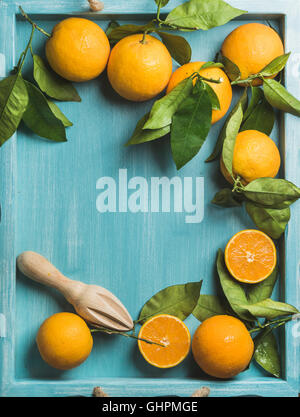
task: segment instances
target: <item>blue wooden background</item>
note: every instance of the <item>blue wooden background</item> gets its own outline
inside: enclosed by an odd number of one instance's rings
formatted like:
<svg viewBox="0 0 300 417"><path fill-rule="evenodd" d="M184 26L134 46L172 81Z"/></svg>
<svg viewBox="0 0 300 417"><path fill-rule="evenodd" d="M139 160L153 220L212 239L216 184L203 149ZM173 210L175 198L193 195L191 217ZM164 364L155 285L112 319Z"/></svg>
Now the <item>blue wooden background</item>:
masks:
<svg viewBox="0 0 300 417"><path fill-rule="evenodd" d="M58 144L41 139L22 126L15 138L5 144L0 153L2 219L0 241L1 293L0 310L6 318L6 332L0 340L2 351L2 395L12 395L12 387L21 395L71 395L75 393L90 394L94 385L104 386L109 393L119 395L152 395L156 393L173 393L189 395L193 390L205 384L211 387L212 395L257 394L281 396L296 395L299 370L299 338L292 333L294 322L279 334L284 374L281 380L270 377L254 365L231 381L216 381L203 375L191 356L177 367L167 370L159 370L147 364L139 353L135 342L117 336L95 335L93 352L84 364L75 369L63 372L51 368L40 358L35 341L36 332L43 320L55 312L72 311L72 307L55 291L36 284L17 273L15 278L15 256L25 250L33 250L47 256L66 276L106 287L117 295L135 319L144 302L154 293L168 285L203 279L202 294L215 293L217 288L215 261L217 248L223 248L230 237L239 230L254 226L242 209L220 209L210 204L213 194L225 184L219 172L218 163L204 164L211 151L223 122L214 125L202 150L189 164L178 172L172 161L168 139L134 147L124 147L138 120L151 106L151 102L134 103L124 100L114 93L103 74L99 79L76 86L82 98L82 103L58 103L62 110L75 125L67 130L68 143ZM205 218L200 224L185 224L185 213L99 213L96 209L97 179L105 175L118 179L118 169L128 169L128 177L143 176L150 182L151 177L204 177ZM299 10L289 12L292 1L229 1L233 5L253 12L248 17L211 30L185 34L193 49L192 60L213 60L225 36L240 24L267 19L285 36L288 50L293 51L286 73L286 85L300 98L299 79L300 45L295 23ZM275 292L275 297L299 306L299 204L295 204L285 241L279 247L283 273ZM15 18L16 6L0 1L1 12L0 52L7 58L0 77L10 69L26 45L30 34L30 25L19 17ZM300 148L296 138L300 123L294 116L279 116L271 136L279 145L283 158L282 175L299 185ZM105 29L111 17L134 23L146 22L150 13L156 11L152 0L118 2L110 0L101 14L86 15ZM70 13L87 12L87 2L55 1L47 5L25 0L21 3L38 24L50 32L54 24ZM45 36L36 31L33 46L35 53L44 55ZM29 55L23 76L32 74L32 63ZM186 321L192 333L199 323L191 317ZM182 2L171 0L166 11ZM233 104L241 91L237 88L234 95Z"/></svg>

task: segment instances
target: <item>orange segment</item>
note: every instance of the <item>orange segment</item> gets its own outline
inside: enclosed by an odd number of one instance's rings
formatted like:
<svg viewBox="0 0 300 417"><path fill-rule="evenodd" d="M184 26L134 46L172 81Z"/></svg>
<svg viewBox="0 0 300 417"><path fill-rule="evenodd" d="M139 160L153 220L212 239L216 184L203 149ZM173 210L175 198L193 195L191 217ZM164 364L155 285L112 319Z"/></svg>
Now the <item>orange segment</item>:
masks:
<svg viewBox="0 0 300 417"><path fill-rule="evenodd" d="M228 269L232 276L239 281L246 283L257 283L267 278L274 270L276 263L276 249L272 240L263 232L249 229L241 231L233 236L228 243L225 250L225 262Z"/></svg>
<svg viewBox="0 0 300 417"><path fill-rule="evenodd" d="M147 362L154 366L161 368L168 368L176 366L185 359L190 349L191 337L187 326L178 318L174 316L166 314L162 314L153 317L146 322L141 328L139 334L139 338L145 339L164 345L162 346L152 344L139 340L138 345L141 353Z"/></svg>

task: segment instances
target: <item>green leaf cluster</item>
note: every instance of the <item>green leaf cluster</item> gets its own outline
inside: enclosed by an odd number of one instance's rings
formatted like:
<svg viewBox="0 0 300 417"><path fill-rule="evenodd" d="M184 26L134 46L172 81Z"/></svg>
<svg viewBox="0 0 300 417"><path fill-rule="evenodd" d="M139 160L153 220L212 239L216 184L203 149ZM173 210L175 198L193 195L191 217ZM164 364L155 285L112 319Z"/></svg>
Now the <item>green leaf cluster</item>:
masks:
<svg viewBox="0 0 300 417"><path fill-rule="evenodd" d="M273 109L266 98L261 88L251 86L251 99L248 106L247 86L237 103L229 115L222 128L213 151L211 155L207 158L206 162L211 162L221 155L224 165L231 176L234 184L233 189L226 188L217 192L212 201L213 204L223 207L235 207L240 206L244 203L247 212L257 227L271 237L277 239L283 234L290 219L290 205L300 198L300 189L294 184L284 179L264 178L260 178L253 181L247 185L243 185L243 179L235 176L232 170L232 161L236 137L239 132L245 130L257 130L269 135L272 130L275 118Z"/></svg>
<svg viewBox="0 0 300 417"><path fill-rule="evenodd" d="M163 137L170 132L170 139L172 156L178 170L192 159L200 150L209 132L211 125L212 110L220 107L219 100L210 85L197 73L183 80L169 93L154 103L150 112L144 116L138 123L131 137L126 145L134 145L154 140ZM217 82L219 80L211 80Z"/></svg>
<svg viewBox="0 0 300 417"><path fill-rule="evenodd" d="M31 35L25 50L21 54L17 67L14 69L14 73L0 81L0 146L4 144L16 131L21 121L36 134L42 137L53 141L60 142L66 141L66 135L65 128L73 125L52 100L55 99L61 101L81 101L80 97L72 84L55 74L44 62L41 57L33 53L32 48L32 40L35 29L42 30L32 23L28 17L32 27ZM33 76L35 84L22 78L22 70L26 56L29 50L30 50L33 61ZM22 15L27 16L21 8Z"/></svg>
<svg viewBox="0 0 300 417"><path fill-rule="evenodd" d="M300 198L300 189L294 184L284 179L264 178L259 178L244 186L241 184L237 185L238 181L236 181L235 186L232 190L226 188L218 192L213 199L211 203L224 207L233 207L241 205L244 201L246 210L248 214L259 229L267 234L274 239L279 239L284 232L290 218L290 205Z"/></svg>
<svg viewBox="0 0 300 417"><path fill-rule="evenodd" d="M273 78L285 68L291 53L290 52L277 57L273 60L264 68L259 73L252 75L246 79L241 79L241 74L239 68L231 61L220 53L218 55L219 62L223 64L225 71L230 79L232 80L232 85L242 84L243 85L252 86L253 80L261 79L263 85L263 89L252 89L253 105L257 106L256 110L252 112L251 120L245 121L243 130L248 130L248 124L253 125L255 120L258 127L257 130L260 130L267 134L271 132L274 121L274 116L272 111L272 107L299 117L300 115L300 101L289 92L286 89L281 83ZM259 106L259 101L261 102Z"/></svg>
<svg viewBox="0 0 300 417"><path fill-rule="evenodd" d="M256 333L254 340L255 349L253 359L268 372L277 377L280 377L280 359L276 339L274 335L273 330L291 320L293 315L300 312L293 306L286 303L274 301L271 297L278 275L278 270L277 265L269 277L260 283L245 285L234 279L229 272L225 263L223 250L219 249L216 264L219 281L219 285L222 291L221 296L201 294L195 307L192 314L201 322L215 315L231 315L238 318L244 323L251 334ZM264 323L259 322L261 318L265 319Z"/></svg>

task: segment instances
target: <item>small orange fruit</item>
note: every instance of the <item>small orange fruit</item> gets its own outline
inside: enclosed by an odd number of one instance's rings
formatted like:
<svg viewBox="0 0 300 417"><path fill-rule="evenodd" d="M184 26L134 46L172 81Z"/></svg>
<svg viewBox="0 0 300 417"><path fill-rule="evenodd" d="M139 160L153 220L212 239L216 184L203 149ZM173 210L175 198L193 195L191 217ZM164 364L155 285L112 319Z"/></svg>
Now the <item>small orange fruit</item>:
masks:
<svg viewBox="0 0 300 417"><path fill-rule="evenodd" d="M176 366L183 361L189 352L191 339L189 331L186 325L178 318L174 316L166 314L161 314L153 317L146 321L141 328L138 337L164 345L163 347L155 344L150 344L146 342L139 340L138 345L141 353L148 363L159 368L168 368Z"/></svg>
<svg viewBox="0 0 300 417"><path fill-rule="evenodd" d="M167 94L179 83L186 78L197 72L201 75L206 78L218 80L220 79L222 81L219 83L208 83L212 88L216 94L219 100L220 106L220 110L212 110L212 124L216 123L219 120L225 115L229 108L231 103L232 97L232 88L229 80L226 74L219 68L210 67L200 70L201 66L206 62L192 62L185 64L174 71L167 87Z"/></svg>
<svg viewBox="0 0 300 417"><path fill-rule="evenodd" d="M148 100L159 94L166 86L170 78L172 70L172 59L170 54L164 44L154 37L147 34L143 40L143 34L135 34L124 38L117 43L112 49L108 64L107 71L109 80L112 86L117 93L126 99L139 102Z"/></svg>
<svg viewBox="0 0 300 417"><path fill-rule="evenodd" d="M265 134L256 130L247 130L241 132L237 135L234 150L232 165L234 176L240 176L244 185L258 178L269 177L275 177L279 171L281 159L279 151L273 140ZM227 180L232 183L233 181L221 158L220 167L222 173Z"/></svg>
<svg viewBox="0 0 300 417"><path fill-rule="evenodd" d="M58 369L66 370L76 367L86 360L92 350L93 344L93 339L90 331L87 325L83 319L77 315L72 313L62 312L64 313L56 313L45 320L39 328L36 339L39 351L43 359L51 366Z"/></svg>
<svg viewBox="0 0 300 417"><path fill-rule="evenodd" d="M276 261L277 259L275 246L271 238L264 233L258 230L247 229L236 233L229 241L225 249L225 263L231 275L239 281L251 284L260 282L267 278L273 271L276 265Z"/></svg>
<svg viewBox="0 0 300 417"><path fill-rule="evenodd" d="M194 358L197 363L204 372L211 376L224 379L231 378L246 369L252 357L254 350L254 343L246 327L239 319L226 315L216 315L203 321L197 329L193 337L192 346L192 350Z"/></svg>
<svg viewBox="0 0 300 417"><path fill-rule="evenodd" d="M221 50L221 54L237 65L241 73L241 80L246 79L250 76L258 73L273 60L284 53L284 49L282 41L276 31L266 25L259 23L248 23L238 27L229 34L224 41ZM252 85L258 85L262 84L262 80L256 79L252 83ZM273 75L272 79L277 75Z"/></svg>
<svg viewBox="0 0 300 417"><path fill-rule="evenodd" d="M72 17L64 20L54 26L51 37L46 44L46 56L49 63L54 71L64 78L71 81L80 82L88 81L100 75L106 67L110 51L110 45L107 37L104 31L95 23L89 20L82 18Z"/></svg>

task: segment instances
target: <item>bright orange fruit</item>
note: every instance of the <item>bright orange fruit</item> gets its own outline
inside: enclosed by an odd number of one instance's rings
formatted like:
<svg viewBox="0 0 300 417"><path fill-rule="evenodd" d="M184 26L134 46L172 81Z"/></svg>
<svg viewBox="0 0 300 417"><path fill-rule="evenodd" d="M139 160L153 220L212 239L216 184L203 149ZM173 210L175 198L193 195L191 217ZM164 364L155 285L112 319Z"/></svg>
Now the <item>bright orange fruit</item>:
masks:
<svg viewBox="0 0 300 417"><path fill-rule="evenodd" d="M164 345L162 346L152 344L139 340L138 345L141 353L148 363L159 368L169 368L177 365L185 359L190 349L191 337L187 326L178 318L174 316L166 314L161 314L150 318L141 328L138 337Z"/></svg>
<svg viewBox="0 0 300 417"><path fill-rule="evenodd" d="M87 19L74 17L63 20L53 27L51 36L46 43L46 56L49 63L54 71L67 80L78 82L82 82L90 80L97 77L102 73L106 66L110 52L110 45L107 37L104 31L95 23Z"/></svg>
<svg viewBox="0 0 300 417"><path fill-rule="evenodd" d="M226 315L217 315L204 320L197 329L193 337L192 348L194 359L204 372L214 377L221 378L231 378L244 370L248 365L252 357L254 349L254 343L245 325L238 319L234 317Z"/></svg>
<svg viewBox="0 0 300 417"><path fill-rule="evenodd" d="M232 88L229 80L226 74L219 68L210 67L200 70L201 66L206 62L189 62L191 63L185 64L174 71L167 87L167 94L180 82L194 73L197 72L204 77L210 79L220 80L220 83L208 83L218 97L220 105L220 110L212 110L212 124L216 123L219 120L225 115L229 108L231 103L232 97Z"/></svg>
<svg viewBox="0 0 300 417"><path fill-rule="evenodd" d="M223 55L237 65L241 73L241 79L245 79L250 76L258 73L273 60L284 53L284 49L282 41L276 31L266 25L259 23L248 23L238 27L229 34L224 41L221 50ZM262 84L261 80L255 79L252 83L252 85L258 85ZM273 79L276 75L269 77Z"/></svg>
<svg viewBox="0 0 300 417"><path fill-rule="evenodd" d="M55 368L64 370L71 369L78 366L85 361L91 352L93 345L93 340L91 332L86 323L81 317L76 314L65 312L60 313L56 313L45 320L40 327L37 334L36 340L39 351L43 359L51 366Z"/></svg>
<svg viewBox="0 0 300 417"><path fill-rule="evenodd" d="M247 184L256 179L266 177L274 178L279 171L281 160L279 151L274 141L268 135L256 130L246 130L239 133L236 138L232 163L233 174L236 176L240 176L242 183ZM220 168L223 175L229 182L234 183L224 164L224 163L221 157L220 164Z"/></svg>
<svg viewBox="0 0 300 417"><path fill-rule="evenodd" d="M126 37L119 41L113 48L110 55L107 68L108 79L111 85L117 93L126 99L137 102L149 100L159 94L168 84L172 71L172 59L170 54L164 44L155 37L147 35L143 39L143 34L134 34Z"/></svg>
<svg viewBox="0 0 300 417"><path fill-rule="evenodd" d="M271 238L264 233L258 230L247 229L236 233L229 241L225 249L225 263L231 275L239 281L251 284L260 282L267 278L273 271L276 265L277 258L275 246Z"/></svg>

